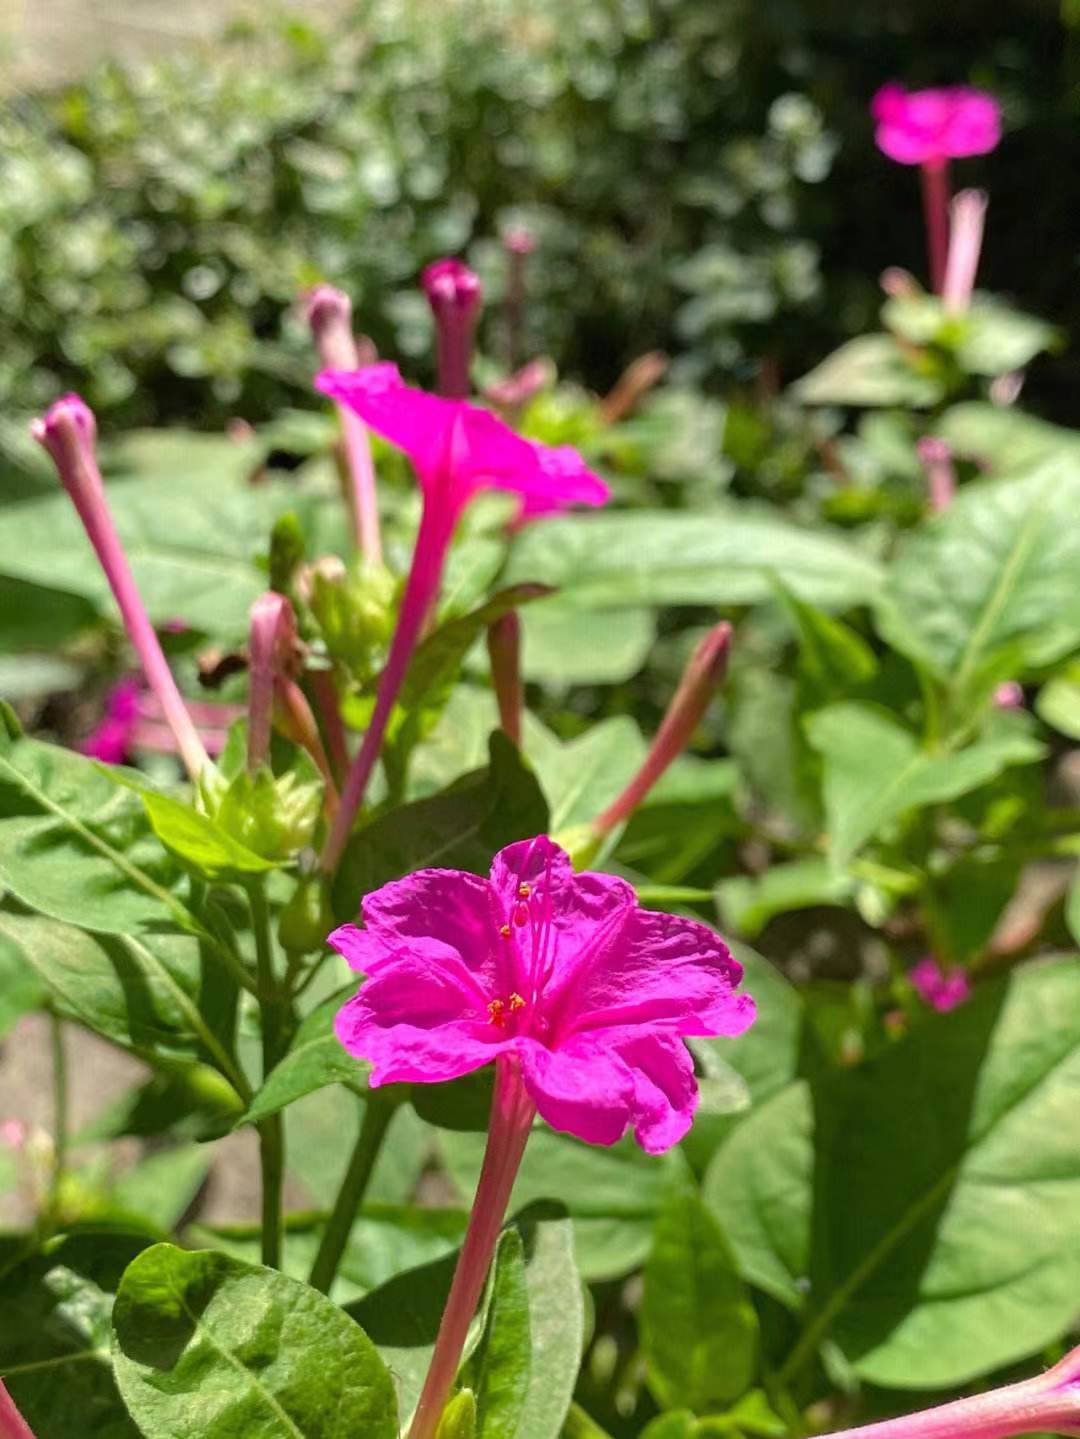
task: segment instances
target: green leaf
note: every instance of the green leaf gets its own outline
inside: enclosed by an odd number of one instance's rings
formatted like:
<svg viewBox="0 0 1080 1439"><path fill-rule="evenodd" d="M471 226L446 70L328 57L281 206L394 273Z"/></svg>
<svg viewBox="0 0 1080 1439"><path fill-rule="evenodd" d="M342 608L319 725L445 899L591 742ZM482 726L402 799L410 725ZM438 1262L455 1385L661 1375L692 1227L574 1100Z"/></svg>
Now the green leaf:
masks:
<svg viewBox="0 0 1080 1439"><path fill-rule="evenodd" d="M0 1280L0 1370L13 1398L36 1434L54 1439L138 1439L139 1432L125 1411L113 1377L110 1349L110 1316L115 1292L124 1269L147 1242L143 1236L97 1229L51 1241L45 1248L5 1272Z"/></svg>
<svg viewBox="0 0 1080 1439"><path fill-rule="evenodd" d="M20 946L0 933L0 1041L4 1038L19 1019L42 1005L48 992L46 987L35 971L27 965Z"/></svg>
<svg viewBox="0 0 1080 1439"><path fill-rule="evenodd" d="M365 1089L370 1066L354 1058L345 1051L334 1030L334 1020L344 1001L355 993L355 985L350 985L331 996L308 1015L299 1027L287 1052L268 1075L239 1124L253 1124L279 1111L300 1098L330 1084L343 1083L354 1089Z"/></svg>
<svg viewBox="0 0 1080 1439"><path fill-rule="evenodd" d="M467 1382L475 1392L477 1407L477 1433L481 1439L513 1439L519 1427L530 1375L530 1329L523 1246L520 1234L511 1228L500 1237L492 1268L485 1326L480 1341L468 1367Z"/></svg>
<svg viewBox="0 0 1080 1439"><path fill-rule="evenodd" d="M221 1072L242 1082L235 1065L199 1009L200 961L197 941L183 935L95 935L47 918L0 911L0 940L16 949L27 968L36 974L60 1014L84 1024L104 1038L151 1061L212 1057Z"/></svg>
<svg viewBox="0 0 1080 1439"><path fill-rule="evenodd" d="M847 695L849 691L870 681L878 670L877 661L868 644L852 629L841 621L802 601L777 579L776 585L783 607L793 623L799 646L799 678L807 706L814 707Z"/></svg>
<svg viewBox="0 0 1080 1439"><path fill-rule="evenodd" d="M275 867L274 862L263 858L229 835L213 820L190 805L149 790L140 790L141 797L154 831L161 843L188 868L213 881L262 874Z"/></svg>
<svg viewBox="0 0 1080 1439"><path fill-rule="evenodd" d="M845 703L833 705L810 716L805 723L810 742L824 758L824 794L828 820L830 855L836 867L843 868L864 844L913 809L959 797L987 783L1010 766L1035 762L1044 755L1044 746L1020 728L1004 724L988 730L984 738L961 750L934 754L920 748L914 736L885 712L869 706Z"/></svg>
<svg viewBox="0 0 1080 1439"><path fill-rule="evenodd" d="M178 619L212 635L238 638L246 632L248 609L266 582L256 563L275 517L295 505L295 487L274 482L257 486L227 482L216 468L199 471L196 457L180 479L175 471L107 485L108 500L137 583L152 620L158 624ZM64 590L112 613L113 604L106 581L69 498L58 487L54 493L9 506L0 539L0 575L49 588L62 576ZM202 436L185 434L182 443L197 449Z"/></svg>
<svg viewBox="0 0 1080 1439"><path fill-rule="evenodd" d="M179 879L177 869L153 837L139 797L94 762L67 750L28 739L10 740L0 730L0 883L33 910L101 931L125 934L159 928L170 921L195 923L173 891Z"/></svg>
<svg viewBox="0 0 1080 1439"><path fill-rule="evenodd" d="M55 651L93 624L96 618L94 607L84 597L59 589L32 584L0 574L0 652Z"/></svg>
<svg viewBox="0 0 1080 1439"><path fill-rule="evenodd" d="M811 1097L807 1086L792 1086L744 1122L719 1151L705 1180L706 1199L722 1219L745 1276L794 1308L805 1307L813 1342L831 1338L863 1379L888 1387L951 1388L1041 1351L1073 1321L1080 1266L1080 1162L1070 1117L1080 1074L1080 971L1070 956L1019 969L1006 981L988 985L951 1014L930 1016L907 1037L855 1071L831 1074Z"/></svg>
<svg viewBox="0 0 1080 1439"><path fill-rule="evenodd" d="M655 1214L672 1187L685 1180L689 1170L685 1160L677 1150L658 1158L645 1155L629 1137L609 1149L598 1149L561 1134L538 1128L532 1135L513 1190L511 1205L515 1208L550 1200L566 1206L573 1221L576 1257L581 1273L589 1282L623 1276L641 1264L649 1250ZM450 1178L464 1199L472 1197L477 1182L485 1144L483 1133L441 1130L437 1140Z"/></svg>
<svg viewBox="0 0 1080 1439"><path fill-rule="evenodd" d="M952 353L963 373L992 377L1023 368L1041 352L1056 348L1060 343L1061 331L1037 318L1013 309L990 297L981 294L974 297L969 308L959 314L948 311L938 296L924 295L891 298L883 307L883 320L890 330L916 345L936 344Z"/></svg>
<svg viewBox="0 0 1080 1439"><path fill-rule="evenodd" d="M950 407L938 420L934 430L960 456L974 459L995 473L1019 473L1050 459L1068 458L1074 460L1080 457L1080 435L1074 430L1058 426L1013 407L1004 407L985 402L967 402Z"/></svg>
<svg viewBox="0 0 1080 1439"><path fill-rule="evenodd" d="M770 571L780 573L791 590L809 602L830 610L868 602L881 580L880 567L839 533L796 525L767 510L734 506L709 512L633 511L537 521L519 535L508 564L511 580L536 579L561 589L560 603L596 610L673 604L738 605L759 603L772 597Z"/></svg>
<svg viewBox="0 0 1080 1439"><path fill-rule="evenodd" d="M549 828L552 833L593 820L619 795L639 768L646 751L646 744L635 722L627 715L601 720L575 739L563 741L538 722L526 724L525 747L528 758L534 765L550 809Z"/></svg>
<svg viewBox="0 0 1080 1439"><path fill-rule="evenodd" d="M342 920L355 919L362 896L394 878L424 867L451 867L487 874L494 852L515 840L547 832L548 812L536 778L524 764L516 747L498 730L491 735L489 768L466 776L445 791L398 808L369 822L353 835L345 851L333 888L333 908Z"/></svg>
<svg viewBox="0 0 1080 1439"><path fill-rule="evenodd" d="M716 890L716 899L724 924L749 939L755 938L775 916L798 910L821 906L846 906L851 902L855 889L854 881L844 874L839 874L826 860L811 858L772 866L757 876L740 875L721 881Z"/></svg>
<svg viewBox="0 0 1080 1439"><path fill-rule="evenodd" d="M890 335L869 334L847 342L791 387L792 396L801 403L811 405L928 408L940 402L945 393L942 381L929 365L920 366L908 356Z"/></svg>
<svg viewBox="0 0 1080 1439"><path fill-rule="evenodd" d="M1070 739L1080 739L1080 663L1073 662L1040 689L1035 705L1035 709L1040 719Z"/></svg>
<svg viewBox="0 0 1080 1439"><path fill-rule="evenodd" d="M112 1184L109 1194L109 1208L138 1216L161 1231L168 1232L177 1225L190 1206L207 1178L211 1160L207 1147L199 1143L172 1147L147 1156Z"/></svg>
<svg viewBox="0 0 1080 1439"><path fill-rule="evenodd" d="M641 670L655 641L655 617L651 609L590 609L556 598L531 607L522 616L522 672L526 679L561 691L580 685L625 683Z"/></svg>
<svg viewBox="0 0 1080 1439"><path fill-rule="evenodd" d="M946 512L902 540L877 606L878 622L884 637L906 655L927 665L962 700L1004 658L1016 667L1011 676L1020 679L1032 669L1048 665L1080 645L1080 588L1074 583L1080 568L1080 528L1073 522L1080 508L1080 465L1072 458L1048 462L1033 473L965 485Z"/></svg>
<svg viewBox="0 0 1080 1439"><path fill-rule="evenodd" d="M113 1315L113 1354L117 1382L128 1409L148 1439L224 1439L257 1434L268 1439L398 1439L397 1416L392 1379L364 1331L326 1297L285 1275L210 1251L188 1252L157 1244L131 1263L120 1284Z"/></svg>
<svg viewBox="0 0 1080 1439"><path fill-rule="evenodd" d="M738 1273L722 1229L695 1193L688 1191L671 1195L657 1218L653 1248L644 1270L644 1288L640 1325L650 1384L662 1406L670 1408L683 1403L699 1414L734 1400L751 1386L757 1365L758 1327L755 1311Z"/></svg>

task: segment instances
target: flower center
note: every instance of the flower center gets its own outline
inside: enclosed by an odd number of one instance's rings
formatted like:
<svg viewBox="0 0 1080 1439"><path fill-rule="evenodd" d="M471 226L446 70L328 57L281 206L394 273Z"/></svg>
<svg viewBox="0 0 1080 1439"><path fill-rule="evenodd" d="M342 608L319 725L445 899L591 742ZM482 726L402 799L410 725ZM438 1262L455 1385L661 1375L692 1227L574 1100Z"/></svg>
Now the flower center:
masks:
<svg viewBox="0 0 1080 1439"><path fill-rule="evenodd" d="M489 1021L495 1027L501 1029L505 1027L508 1017L525 1008L526 1002L520 994L515 991L509 995L507 1000L496 998L490 1001L487 1006Z"/></svg>

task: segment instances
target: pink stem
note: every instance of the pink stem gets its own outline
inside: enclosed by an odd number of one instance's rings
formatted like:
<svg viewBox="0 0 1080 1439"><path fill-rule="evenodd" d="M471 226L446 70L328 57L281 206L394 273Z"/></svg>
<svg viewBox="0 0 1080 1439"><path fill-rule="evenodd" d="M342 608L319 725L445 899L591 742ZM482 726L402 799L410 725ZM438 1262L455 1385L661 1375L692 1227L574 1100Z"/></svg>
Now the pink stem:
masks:
<svg viewBox="0 0 1080 1439"><path fill-rule="evenodd" d="M933 513L940 513L948 508L955 496L956 488L956 478L951 449L945 441L933 436L924 436L915 445L926 476L929 508Z"/></svg>
<svg viewBox="0 0 1080 1439"><path fill-rule="evenodd" d="M382 551L374 469L368 432L363 422L355 412L342 405L337 405L342 428L346 461L352 486L352 511L356 544L366 563L371 566L382 565Z"/></svg>
<svg viewBox="0 0 1080 1439"><path fill-rule="evenodd" d="M475 319L473 315L463 315L450 310L438 316L436 325L437 345L437 389L441 396L453 399L466 399L470 391L470 379L469 375Z"/></svg>
<svg viewBox="0 0 1080 1439"><path fill-rule="evenodd" d="M87 419L81 426L74 413L75 398L55 404L44 421L37 421L31 432L48 448L100 562L121 613L124 625L148 682L175 737L180 754L192 780L196 782L210 762L182 698L145 609L107 503L103 481L93 452L91 434L84 426L93 422L89 411L77 401Z"/></svg>
<svg viewBox="0 0 1080 1439"><path fill-rule="evenodd" d="M722 623L713 628L695 650L646 757L637 773L619 796L594 822L593 828L603 835L632 815L647 793L688 744L726 670L732 632L730 624Z"/></svg>
<svg viewBox="0 0 1080 1439"><path fill-rule="evenodd" d="M935 293L941 294L944 286L949 240L949 188L948 161L942 160L924 162L921 168L924 217L926 227L931 286Z"/></svg>
<svg viewBox="0 0 1080 1439"><path fill-rule="evenodd" d="M951 206L948 250L942 296L945 309L955 315L968 309L974 288L982 248L987 202L986 192L976 190L963 190L953 200Z"/></svg>
<svg viewBox="0 0 1080 1439"><path fill-rule="evenodd" d="M1003 1439L1007 1436L1039 1432L1077 1433L1080 1407L1074 1386L1051 1382L1056 1371L1052 1370L1046 1374L989 1392L957 1400L914 1414L825 1435L818 1439Z"/></svg>
<svg viewBox="0 0 1080 1439"><path fill-rule="evenodd" d="M487 632L487 643L491 665L492 679L498 706L501 728L519 749L522 742L523 687L521 671L521 634L519 617L515 611L510 611L490 625Z"/></svg>
<svg viewBox="0 0 1080 1439"><path fill-rule="evenodd" d="M4 1383L0 1380L0 1439L35 1439L33 1432L16 1407Z"/></svg>
<svg viewBox="0 0 1080 1439"><path fill-rule="evenodd" d="M348 771L349 758L345 731L341 716L338 696L332 673L328 670L310 670L309 675L310 682L335 778L339 784Z"/></svg>
<svg viewBox="0 0 1080 1439"><path fill-rule="evenodd" d="M501 1055L496 1062L496 1079L487 1145L465 1239L437 1336L432 1358L409 1433L409 1439L433 1439L457 1374L468 1330L478 1305L536 1110L524 1089L516 1058Z"/></svg>
<svg viewBox="0 0 1080 1439"><path fill-rule="evenodd" d="M452 533L453 517L444 513L441 506L425 504L412 562L390 651L380 679L374 710L359 750L348 772L335 819L320 858L320 867L331 874L337 867L381 749L387 726L430 607L437 595L446 553Z"/></svg>

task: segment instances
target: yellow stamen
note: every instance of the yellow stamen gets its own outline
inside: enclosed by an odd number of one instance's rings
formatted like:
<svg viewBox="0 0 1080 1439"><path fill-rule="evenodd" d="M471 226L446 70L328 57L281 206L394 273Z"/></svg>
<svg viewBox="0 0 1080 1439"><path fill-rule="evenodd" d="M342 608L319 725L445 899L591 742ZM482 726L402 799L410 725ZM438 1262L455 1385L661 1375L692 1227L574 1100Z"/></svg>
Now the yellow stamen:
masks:
<svg viewBox="0 0 1080 1439"><path fill-rule="evenodd" d="M528 899L531 894L531 889L529 885L525 883L521 883L518 888L517 894L520 899Z"/></svg>
<svg viewBox="0 0 1080 1439"><path fill-rule="evenodd" d="M518 992L512 992L509 998L509 1010L513 1012L525 1007L525 1000Z"/></svg>
<svg viewBox="0 0 1080 1439"><path fill-rule="evenodd" d="M503 924L500 928L499 933L505 938L509 938L511 934L511 928L509 924Z"/></svg>
<svg viewBox="0 0 1080 1439"><path fill-rule="evenodd" d="M495 999L490 1001L487 1007L490 1022L497 1027L502 1027L505 1022L504 1012L505 1008L504 1002L500 999Z"/></svg>

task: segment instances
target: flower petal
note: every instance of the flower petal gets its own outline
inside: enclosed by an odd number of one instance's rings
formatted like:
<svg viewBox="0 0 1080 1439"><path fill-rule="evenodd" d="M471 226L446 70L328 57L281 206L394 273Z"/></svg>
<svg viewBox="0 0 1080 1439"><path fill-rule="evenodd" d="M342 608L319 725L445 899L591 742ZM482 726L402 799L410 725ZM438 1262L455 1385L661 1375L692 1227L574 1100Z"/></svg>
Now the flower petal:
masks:
<svg viewBox="0 0 1080 1439"><path fill-rule="evenodd" d="M633 1118L635 1138L647 1153L661 1153L680 1141L690 1128L699 1100L699 1093L691 1056L684 1041L672 1035L659 1033L645 1034L630 1031L625 1038L615 1041L615 1049L633 1071L635 1082L634 1114Z"/></svg>
<svg viewBox="0 0 1080 1439"><path fill-rule="evenodd" d="M611 1145L623 1136L632 1116L635 1099L635 1077L627 1064L616 1052L587 1035L573 1037L566 1045L552 1051L531 1038L520 1038L516 1041L525 1086L542 1118L554 1129L574 1135L590 1144Z"/></svg>
<svg viewBox="0 0 1080 1439"><path fill-rule="evenodd" d="M487 1015L484 995L478 990L467 968L460 961L403 954L394 965L384 965L339 1012L334 1028L342 1045L354 1056L371 1061L375 1067L371 1081L375 1085L392 1082L433 1082L457 1077L484 1065L507 1045Z"/></svg>
<svg viewBox="0 0 1080 1439"><path fill-rule="evenodd" d="M442 954L460 959L485 987L498 986L498 930L501 919L489 883L473 873L428 868L392 882L365 896L362 903L366 939L358 940L359 930L344 936L342 930L335 931L330 941L355 966L369 973L385 959L406 952L424 953L433 959ZM348 949L338 941L344 937Z"/></svg>
<svg viewBox="0 0 1080 1439"><path fill-rule="evenodd" d="M605 1027L631 1025L657 1026L682 1035L736 1036L751 1025L756 1011L751 996L734 993L743 973L720 936L703 923L664 913L636 910L617 944L580 966L573 984L562 997L557 1018L559 1033L580 1032Z"/></svg>

